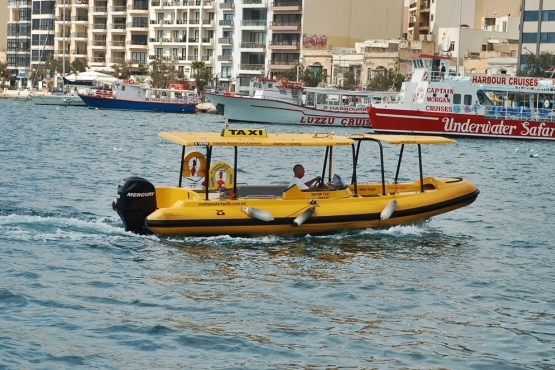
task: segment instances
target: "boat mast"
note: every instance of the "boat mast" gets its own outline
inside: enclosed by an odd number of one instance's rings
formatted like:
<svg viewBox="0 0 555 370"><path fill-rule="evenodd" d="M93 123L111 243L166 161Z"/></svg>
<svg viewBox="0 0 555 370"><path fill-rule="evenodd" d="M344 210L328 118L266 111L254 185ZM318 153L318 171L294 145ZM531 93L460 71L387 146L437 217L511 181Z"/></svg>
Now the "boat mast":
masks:
<svg viewBox="0 0 555 370"><path fill-rule="evenodd" d="M66 1L68 0L63 0L63 27L62 31L63 35L63 46L62 44L63 52L63 58L62 75L62 79L65 75L65 41L66 43L65 36L65 31L66 9Z"/></svg>
<svg viewBox="0 0 555 370"><path fill-rule="evenodd" d="M461 32L461 22L462 4L462 0L459 0L459 27L458 31L457 50L457 57L456 74L457 78L459 76L459 72L460 52Z"/></svg>

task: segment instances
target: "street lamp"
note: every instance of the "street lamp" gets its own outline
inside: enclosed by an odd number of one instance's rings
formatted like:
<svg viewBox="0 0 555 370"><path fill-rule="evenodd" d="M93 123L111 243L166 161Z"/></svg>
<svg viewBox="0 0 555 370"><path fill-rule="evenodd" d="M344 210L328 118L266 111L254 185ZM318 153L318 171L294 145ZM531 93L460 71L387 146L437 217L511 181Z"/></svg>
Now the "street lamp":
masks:
<svg viewBox="0 0 555 370"><path fill-rule="evenodd" d="M215 92L217 92L218 88L218 76L219 78L218 74L215 74Z"/></svg>
<svg viewBox="0 0 555 370"><path fill-rule="evenodd" d="M167 88L167 78L168 74L166 73L164 73L164 87Z"/></svg>

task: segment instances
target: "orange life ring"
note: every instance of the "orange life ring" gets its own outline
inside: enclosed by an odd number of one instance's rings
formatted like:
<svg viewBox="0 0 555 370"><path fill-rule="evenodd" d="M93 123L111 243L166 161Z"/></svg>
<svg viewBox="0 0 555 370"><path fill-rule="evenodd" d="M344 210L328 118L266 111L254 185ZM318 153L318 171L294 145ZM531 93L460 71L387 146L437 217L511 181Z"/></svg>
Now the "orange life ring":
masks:
<svg viewBox="0 0 555 370"><path fill-rule="evenodd" d="M287 77L282 77L280 80L280 85L283 87L287 86L287 85L289 81Z"/></svg>
<svg viewBox="0 0 555 370"><path fill-rule="evenodd" d="M428 79L428 73L429 72L425 71L422 78L422 81L427 81Z"/></svg>
<svg viewBox="0 0 555 370"><path fill-rule="evenodd" d="M130 84L135 84L134 80L133 79L129 79L128 82Z"/></svg>
<svg viewBox="0 0 555 370"><path fill-rule="evenodd" d="M185 177L195 176L200 177L206 177L206 158L201 152L197 151L190 151L185 154L183 162L183 166L182 175Z"/></svg>

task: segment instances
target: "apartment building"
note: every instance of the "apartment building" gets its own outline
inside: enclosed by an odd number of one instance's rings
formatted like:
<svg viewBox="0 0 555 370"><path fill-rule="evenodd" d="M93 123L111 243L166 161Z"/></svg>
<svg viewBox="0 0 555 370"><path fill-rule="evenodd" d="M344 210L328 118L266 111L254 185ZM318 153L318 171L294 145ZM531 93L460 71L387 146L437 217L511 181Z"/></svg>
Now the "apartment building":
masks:
<svg viewBox="0 0 555 370"><path fill-rule="evenodd" d="M19 85L26 83L27 75L30 69L31 33L31 0L8 0L7 44L7 55L6 60L10 74L16 76Z"/></svg>
<svg viewBox="0 0 555 370"><path fill-rule="evenodd" d="M521 17L521 41L519 50L518 61L519 69L522 69L526 63L525 56L530 54L537 55L543 52L548 52L555 53L555 0L522 0L523 4L523 9Z"/></svg>
<svg viewBox="0 0 555 370"><path fill-rule="evenodd" d="M351 0L347 1L327 0L50 0L9 0L8 40L9 64L12 74L28 75L31 70L51 55L66 61L67 70L57 72L69 74L69 64L76 58L86 58L92 70L110 70L112 65L127 62L134 68L154 62L171 64L187 78L192 78L192 62L203 61L222 89L247 86L253 76L278 77L301 62L304 49L330 50L334 47L349 47L370 38L399 38L402 32L403 0Z"/></svg>
<svg viewBox="0 0 555 370"><path fill-rule="evenodd" d="M464 28L487 29L496 23L495 18L502 16L519 16L522 0L467 0L463 1L457 0L416 0L409 3L409 23L406 37L410 40L426 39L430 41L439 39L439 28L455 28L460 26Z"/></svg>
<svg viewBox="0 0 555 370"><path fill-rule="evenodd" d="M6 63L7 40L7 27L0 27L0 62ZM7 25L9 12L8 12L7 1L2 1L3 5L0 5L0 25Z"/></svg>

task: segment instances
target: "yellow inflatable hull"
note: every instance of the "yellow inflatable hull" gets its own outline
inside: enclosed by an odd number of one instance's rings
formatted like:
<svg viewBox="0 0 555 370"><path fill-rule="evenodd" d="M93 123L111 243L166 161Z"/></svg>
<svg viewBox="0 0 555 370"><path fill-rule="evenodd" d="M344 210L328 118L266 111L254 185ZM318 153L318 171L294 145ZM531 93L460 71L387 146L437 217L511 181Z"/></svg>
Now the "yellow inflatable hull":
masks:
<svg viewBox="0 0 555 370"><path fill-rule="evenodd" d="M386 185L386 195L382 194L382 184L358 184L358 195L353 195L351 186L342 190L328 189L301 191L295 186L280 191L273 186L267 186L266 195L264 185L238 191L237 197L233 199L220 199L220 193L212 192L206 201L204 191L177 187L156 187L156 199L157 209L145 218L145 228L158 235L186 235L205 236L226 235L239 236L316 234L329 233L344 230L389 227L426 219L471 204L479 194L477 187L471 182L456 178L441 178L425 177L423 186L418 182ZM396 204L389 217L384 218L382 213L394 199ZM305 220L297 218L304 214Z"/></svg>

